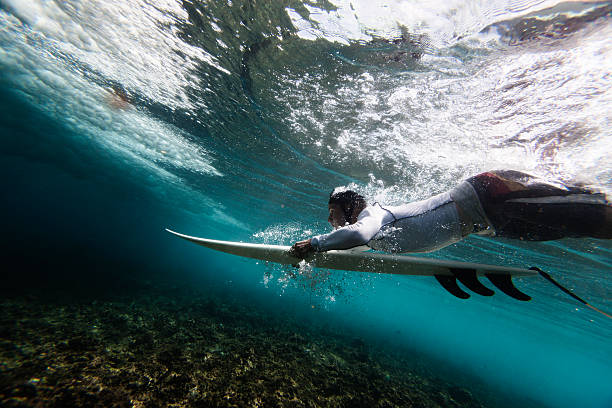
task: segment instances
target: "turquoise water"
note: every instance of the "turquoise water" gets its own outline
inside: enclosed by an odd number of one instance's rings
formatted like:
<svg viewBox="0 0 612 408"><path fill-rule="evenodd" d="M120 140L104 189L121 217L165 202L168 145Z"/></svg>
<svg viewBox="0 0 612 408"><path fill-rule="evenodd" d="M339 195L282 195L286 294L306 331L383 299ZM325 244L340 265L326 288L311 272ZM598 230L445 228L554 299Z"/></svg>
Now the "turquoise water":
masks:
<svg viewBox="0 0 612 408"><path fill-rule="evenodd" d="M612 405L612 321L584 307L539 278L516 279L516 285L534 299L521 303L500 295L463 301L450 296L432 279L335 272L291 278L286 269L215 253L169 236L164 228L209 238L284 244L326 231L326 196L337 185L352 185L372 200L394 203L428 197L477 172L498 168L513 168L556 178L581 181L612 193L611 119L612 89L611 6L607 3L507 3L410 4L279 2L145 2L127 0L108 5L75 2L13 1L0 2L0 105L3 231L1 244L7 260L6 282L14 285L96 287L128 274L143 281L152 277L189 282L203 289L212 280L239 294L246 290L265 301L290 305L297 315L312 313L338 327L348 327L370 341L411 348L427 356L441 372L448 366L480 379L501 393L552 407L607 407ZM428 256L515 266L538 266L599 308L612 311L612 243L599 240L563 240L544 244L472 238ZM381 40L402 37L414 40L395 43Z"/></svg>

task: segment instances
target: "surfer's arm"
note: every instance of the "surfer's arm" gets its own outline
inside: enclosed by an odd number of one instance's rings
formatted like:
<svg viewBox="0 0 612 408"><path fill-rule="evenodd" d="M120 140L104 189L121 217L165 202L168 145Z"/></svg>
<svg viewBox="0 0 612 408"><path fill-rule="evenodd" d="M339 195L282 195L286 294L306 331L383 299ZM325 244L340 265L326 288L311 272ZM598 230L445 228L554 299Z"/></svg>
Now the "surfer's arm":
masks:
<svg viewBox="0 0 612 408"><path fill-rule="evenodd" d="M316 252L321 252L331 250L337 250L348 249L367 244L378 232L382 226L383 218L375 212L370 212L367 208L364 212L364 217L360 216L356 223L340 228L328 234L316 236L310 239L310 244Z"/></svg>

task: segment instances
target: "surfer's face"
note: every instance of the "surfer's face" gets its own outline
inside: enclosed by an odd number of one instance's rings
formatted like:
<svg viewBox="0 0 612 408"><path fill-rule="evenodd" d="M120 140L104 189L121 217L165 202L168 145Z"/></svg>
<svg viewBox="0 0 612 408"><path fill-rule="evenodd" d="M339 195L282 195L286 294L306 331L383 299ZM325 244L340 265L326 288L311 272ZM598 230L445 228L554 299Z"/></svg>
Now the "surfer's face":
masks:
<svg viewBox="0 0 612 408"><path fill-rule="evenodd" d="M344 212L341 207L337 204L329 204L328 209L329 207L329 214L328 221L334 229L345 226L347 222L346 216Z"/></svg>

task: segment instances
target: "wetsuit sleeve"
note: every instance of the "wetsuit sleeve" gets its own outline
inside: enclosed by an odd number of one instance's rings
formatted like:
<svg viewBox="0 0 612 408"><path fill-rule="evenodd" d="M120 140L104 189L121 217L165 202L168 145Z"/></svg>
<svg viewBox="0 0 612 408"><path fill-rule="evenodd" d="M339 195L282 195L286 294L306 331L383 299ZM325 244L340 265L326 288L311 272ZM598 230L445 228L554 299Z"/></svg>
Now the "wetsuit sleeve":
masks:
<svg viewBox="0 0 612 408"><path fill-rule="evenodd" d="M383 216L369 208L365 208L355 224L349 225L338 229L328 234L316 236L311 239L311 244L316 251L319 252L337 249L348 249L367 244L378 232L382 228Z"/></svg>

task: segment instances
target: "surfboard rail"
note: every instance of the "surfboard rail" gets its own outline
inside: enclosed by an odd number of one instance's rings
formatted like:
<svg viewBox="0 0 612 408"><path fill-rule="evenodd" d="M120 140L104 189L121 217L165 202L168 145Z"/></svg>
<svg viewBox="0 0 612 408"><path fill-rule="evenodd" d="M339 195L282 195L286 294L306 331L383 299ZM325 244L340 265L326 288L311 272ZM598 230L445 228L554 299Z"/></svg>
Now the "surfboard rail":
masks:
<svg viewBox="0 0 612 408"><path fill-rule="evenodd" d="M518 300L531 300L529 296L519 291L513 284L511 278L517 276L537 276L538 272L530 269L448 260L444 260L396 254L387 254L371 252L358 252L347 250L334 250L315 254L304 260L314 267L330 269L374 273L417 276L434 276L443 287L453 295L463 299L471 296L457 285L457 280L474 292L484 296L491 296L494 292L480 283L476 277L484 276L489 279L493 285L508 295ZM259 244L216 240L191 236L166 229L169 233L202 246L218 251L239 256L282 264L297 266L302 260L293 256L289 252L290 246Z"/></svg>

